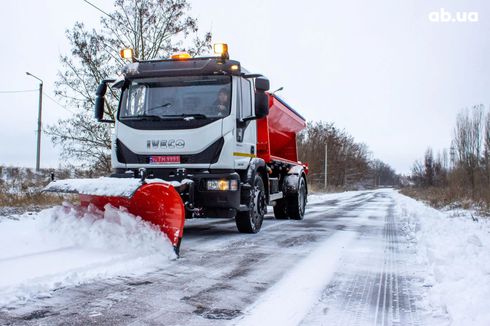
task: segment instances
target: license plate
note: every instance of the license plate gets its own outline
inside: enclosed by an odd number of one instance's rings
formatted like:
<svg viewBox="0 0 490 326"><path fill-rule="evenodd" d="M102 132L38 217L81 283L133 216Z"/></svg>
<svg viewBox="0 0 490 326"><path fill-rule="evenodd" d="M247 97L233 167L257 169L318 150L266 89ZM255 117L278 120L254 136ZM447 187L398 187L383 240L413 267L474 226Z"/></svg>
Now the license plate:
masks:
<svg viewBox="0 0 490 326"><path fill-rule="evenodd" d="M150 156L149 164L179 164L180 162L180 156Z"/></svg>

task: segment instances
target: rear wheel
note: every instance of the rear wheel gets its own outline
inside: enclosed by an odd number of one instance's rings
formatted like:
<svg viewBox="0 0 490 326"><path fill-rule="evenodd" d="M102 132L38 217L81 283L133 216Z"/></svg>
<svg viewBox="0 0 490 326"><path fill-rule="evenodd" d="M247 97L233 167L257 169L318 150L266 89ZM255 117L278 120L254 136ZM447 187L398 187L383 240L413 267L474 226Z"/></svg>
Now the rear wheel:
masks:
<svg viewBox="0 0 490 326"><path fill-rule="evenodd" d="M273 207L274 215L275 219L288 219L288 216L286 210L286 203L284 199L281 199L276 201L274 206Z"/></svg>
<svg viewBox="0 0 490 326"><path fill-rule="evenodd" d="M252 186L250 190L248 206L249 210L247 211L238 212L235 219L238 230L242 233L256 233L260 230L264 217L267 208L266 201L265 190L263 182L260 176L256 175L254 179L253 188Z"/></svg>
<svg viewBox="0 0 490 326"><path fill-rule="evenodd" d="M297 220L302 220L304 217L305 210L307 197L306 184L304 177L301 177L298 186L298 192L294 196L287 198L287 212L290 218Z"/></svg>
<svg viewBox="0 0 490 326"><path fill-rule="evenodd" d="M186 221L187 219L191 219L194 218L194 213L191 211L186 209L185 213L185 217Z"/></svg>

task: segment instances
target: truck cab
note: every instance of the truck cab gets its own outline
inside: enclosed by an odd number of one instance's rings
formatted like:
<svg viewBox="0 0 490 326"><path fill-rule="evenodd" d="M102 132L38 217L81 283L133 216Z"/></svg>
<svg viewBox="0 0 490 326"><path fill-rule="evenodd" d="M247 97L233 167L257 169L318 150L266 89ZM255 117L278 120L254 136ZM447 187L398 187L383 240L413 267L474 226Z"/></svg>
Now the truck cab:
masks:
<svg viewBox="0 0 490 326"><path fill-rule="evenodd" d="M104 123L104 96L108 85L121 92L112 141L112 164L114 171L113 177L156 178L173 183L183 199L187 211L186 218L199 217L224 217L235 218L239 232L255 233L259 231L268 204L273 204L276 218L303 218L307 192L306 180L307 167L296 160L296 133L304 127L304 119L277 97L269 93L269 81L260 74L251 74L240 66L240 62L229 59L226 45L220 44L215 57L195 58L180 54L166 60L138 61L134 56L129 58L132 62L125 67L121 78L114 80L105 80L99 87L96 94L95 117ZM277 156L271 155L270 146L269 130L274 130L289 140L290 154ZM288 111L274 127L269 126L268 114L275 102L276 107L282 105ZM295 121L296 129L287 123ZM287 120L288 114L295 117L291 121Z"/></svg>

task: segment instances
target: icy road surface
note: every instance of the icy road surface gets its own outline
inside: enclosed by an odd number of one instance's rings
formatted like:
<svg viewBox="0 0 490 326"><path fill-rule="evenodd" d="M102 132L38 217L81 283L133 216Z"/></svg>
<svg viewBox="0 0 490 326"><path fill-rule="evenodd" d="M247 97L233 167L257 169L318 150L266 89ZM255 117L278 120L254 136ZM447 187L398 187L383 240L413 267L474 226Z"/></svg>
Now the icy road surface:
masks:
<svg viewBox="0 0 490 326"><path fill-rule="evenodd" d="M184 233L180 259L174 260L163 242L164 249L157 249L147 241L159 241L146 225L136 225L114 212L110 221L92 221L89 212L76 213L84 223L77 240L62 238L57 232L73 235L76 222L51 221L48 227L39 221L45 211L31 217L20 216L0 221L0 235L8 234L8 240L1 240L0 272L3 280L0 286L0 325L53 325L75 324L128 325L435 325L489 324L490 317L482 311L489 299L488 264L481 263L482 274L474 274L470 280L463 273L454 280L450 277L454 263L449 256L433 260L441 244L451 256L461 246L473 256L488 245L488 228L474 229L473 222L456 221L470 230L469 237L454 237L445 223L427 224L426 220L446 219L433 210L390 189L311 196L304 221L278 221L268 214L259 235L238 234L233 220L188 220ZM27 255L21 253L26 244L19 240L21 236L11 232L18 230L16 222L23 226L25 234L42 229L42 239L36 239L40 250ZM438 232L440 241L433 243L427 242L427 232ZM458 296L471 297L480 303L457 300ZM474 286L466 291L465 282ZM92 246L83 241L97 241ZM52 210L50 214L62 214Z"/></svg>

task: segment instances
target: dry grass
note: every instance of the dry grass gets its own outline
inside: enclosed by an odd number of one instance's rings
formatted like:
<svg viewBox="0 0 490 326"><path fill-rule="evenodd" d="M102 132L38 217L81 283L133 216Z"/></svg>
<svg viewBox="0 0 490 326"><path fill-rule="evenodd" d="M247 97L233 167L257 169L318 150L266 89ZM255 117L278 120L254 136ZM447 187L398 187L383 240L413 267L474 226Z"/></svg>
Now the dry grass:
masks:
<svg viewBox="0 0 490 326"><path fill-rule="evenodd" d="M37 192L33 193L21 194L12 194L0 193L0 206L11 207L39 206L45 206L56 205L60 204L65 200L63 196L56 194L52 194Z"/></svg>
<svg viewBox="0 0 490 326"><path fill-rule="evenodd" d="M50 181L50 176L51 170L43 170L36 172L28 168L8 167L0 166L0 208L4 207L21 208L26 209L39 208L61 204L65 200L73 200L73 196L64 197L60 194L46 193L40 192ZM61 172L60 175L64 176Z"/></svg>
<svg viewBox="0 0 490 326"><path fill-rule="evenodd" d="M348 190L344 187L340 187L328 186L326 190L323 186L323 184L315 183L309 183L308 186L308 192L309 194L318 193L335 193L342 192Z"/></svg>
<svg viewBox="0 0 490 326"><path fill-rule="evenodd" d="M432 206L438 208L444 207L449 205L457 201L459 199L454 197L452 193L446 188L441 188L432 187L428 188L402 188L400 192L403 194L416 199L426 202Z"/></svg>
<svg viewBox="0 0 490 326"><path fill-rule="evenodd" d="M488 202L484 200L480 200L472 199L469 192L461 189L448 187L410 188L407 187L400 190L401 193L408 196L426 203L436 208L442 208L446 207L468 209L476 209L483 215L490 215L490 206Z"/></svg>

